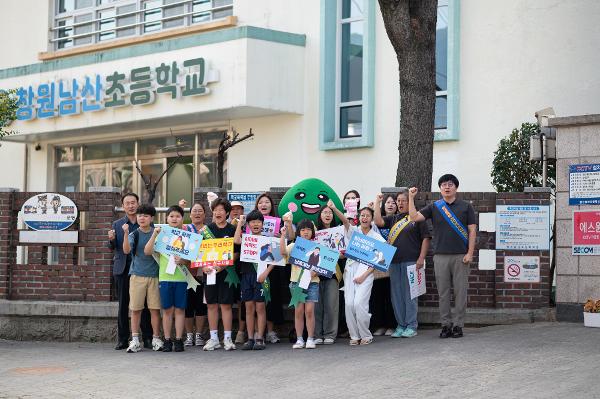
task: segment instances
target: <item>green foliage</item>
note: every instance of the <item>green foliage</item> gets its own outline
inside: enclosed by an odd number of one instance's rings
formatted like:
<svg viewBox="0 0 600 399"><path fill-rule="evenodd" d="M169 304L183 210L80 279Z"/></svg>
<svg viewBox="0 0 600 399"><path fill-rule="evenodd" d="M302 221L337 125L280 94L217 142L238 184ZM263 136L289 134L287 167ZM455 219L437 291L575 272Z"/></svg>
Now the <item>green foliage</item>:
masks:
<svg viewBox="0 0 600 399"><path fill-rule="evenodd" d="M9 91L0 90L0 139L8 135L16 133L13 131L5 129L16 119L16 112L18 108L18 99L16 95L16 90L7 90Z"/></svg>
<svg viewBox="0 0 600 399"><path fill-rule="evenodd" d="M498 192L522 192L524 188L529 186L542 187L542 161L532 161L529 159L530 141L530 137L540 134L540 129L538 123L523 123L519 129L514 128L509 136L501 140L494 154L493 166L491 176L493 185ZM555 187L556 170L555 160L548 160L548 172L547 187Z"/></svg>

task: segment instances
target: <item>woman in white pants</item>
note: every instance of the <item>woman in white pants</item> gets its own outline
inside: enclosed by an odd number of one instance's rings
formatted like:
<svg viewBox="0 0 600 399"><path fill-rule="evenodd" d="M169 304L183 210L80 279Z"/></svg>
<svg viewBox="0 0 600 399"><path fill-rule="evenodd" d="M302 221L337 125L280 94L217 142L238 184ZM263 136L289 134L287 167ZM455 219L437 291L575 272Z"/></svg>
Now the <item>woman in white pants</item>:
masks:
<svg viewBox="0 0 600 399"><path fill-rule="evenodd" d="M352 259L348 259L346 265L344 273L345 289L344 287L345 309L346 320L350 336L350 345L369 345L373 340L373 336L369 329L371 315L369 312L369 301L374 280L373 269ZM350 226L345 224L346 228L347 240L349 241L353 232L358 232L380 241L385 241L381 235L372 228L372 224L374 212L371 208L365 207L359 210L359 226Z"/></svg>

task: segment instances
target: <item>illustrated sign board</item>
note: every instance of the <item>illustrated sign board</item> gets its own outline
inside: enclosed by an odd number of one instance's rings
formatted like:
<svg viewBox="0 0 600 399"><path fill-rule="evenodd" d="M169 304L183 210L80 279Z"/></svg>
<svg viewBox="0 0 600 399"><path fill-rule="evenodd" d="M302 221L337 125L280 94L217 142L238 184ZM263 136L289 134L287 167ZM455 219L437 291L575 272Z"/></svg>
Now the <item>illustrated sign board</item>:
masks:
<svg viewBox="0 0 600 399"><path fill-rule="evenodd" d="M380 241L356 231L355 230L350 239L345 254L347 258L352 259L381 271L386 272L388 269L397 248L388 244L384 241Z"/></svg>
<svg viewBox="0 0 600 399"><path fill-rule="evenodd" d="M573 213L573 232L572 255L600 255L600 210L575 210Z"/></svg>
<svg viewBox="0 0 600 399"><path fill-rule="evenodd" d="M76 205L72 200L65 196L54 193L42 193L34 196L25 201L21 209L21 213L23 220L27 226L34 230L57 231L65 230L73 224L77 218L78 212Z"/></svg>
<svg viewBox="0 0 600 399"><path fill-rule="evenodd" d="M234 238L222 238L220 239L203 239L201 245L201 249L196 260L191 263L191 268L200 267L219 267L232 266L234 263Z"/></svg>
<svg viewBox="0 0 600 399"><path fill-rule="evenodd" d="M496 249L501 250L549 250L550 242L550 207L547 205L496 205Z"/></svg>
<svg viewBox="0 0 600 399"><path fill-rule="evenodd" d="M285 266L285 259L281 256L280 243L280 239L276 237L271 237L256 235L243 234L241 247L240 260L244 262L259 263L261 262L273 265Z"/></svg>
<svg viewBox="0 0 600 399"><path fill-rule="evenodd" d="M234 201L238 201L242 203L244 208L244 214L246 215L254 209L256 200L260 196L261 192L231 192L227 194L227 198L230 202Z"/></svg>
<svg viewBox="0 0 600 399"><path fill-rule="evenodd" d="M179 229L168 226L161 226L161 231L155 241L154 251L167 255L174 255L192 261L196 260L200 250L201 244L203 241L202 235Z"/></svg>
<svg viewBox="0 0 600 399"><path fill-rule="evenodd" d="M504 260L504 282L529 283L540 283L540 257L534 256L506 256Z"/></svg>
<svg viewBox="0 0 600 399"><path fill-rule="evenodd" d="M330 249L314 241L310 241L299 237L295 240L295 244L289 257L290 264L296 265L308 270L313 271L320 275L331 278L335 272L338 259L339 259L339 252Z"/></svg>
<svg viewBox="0 0 600 399"><path fill-rule="evenodd" d="M600 164L578 164L569 166L569 205L600 205Z"/></svg>
<svg viewBox="0 0 600 399"><path fill-rule="evenodd" d="M69 116L126 106L141 106L155 102L157 96L174 99L208 94L211 90L205 85L219 80L218 71L208 69L204 58L187 59L180 63L173 61L164 62L156 66L139 66L128 71L117 70L107 75L84 76L79 78L63 79L17 88L18 101L17 120L24 121Z"/></svg>
<svg viewBox="0 0 600 399"><path fill-rule="evenodd" d="M280 230L281 222L281 218L277 217L268 216L264 216L262 232L263 236L273 237L278 234L279 234ZM245 234L251 234L250 227L247 223L246 225Z"/></svg>

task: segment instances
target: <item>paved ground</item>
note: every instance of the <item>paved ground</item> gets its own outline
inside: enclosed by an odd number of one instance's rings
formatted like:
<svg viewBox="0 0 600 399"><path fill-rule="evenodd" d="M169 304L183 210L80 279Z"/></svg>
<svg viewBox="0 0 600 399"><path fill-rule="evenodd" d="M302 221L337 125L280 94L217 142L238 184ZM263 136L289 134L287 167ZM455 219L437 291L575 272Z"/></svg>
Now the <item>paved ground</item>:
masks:
<svg viewBox="0 0 600 399"><path fill-rule="evenodd" d="M0 398L117 398L185 398L200 397L221 398L253 397L308 398L388 397L417 398L551 398L555 397L600 398L600 330L569 323L537 323L521 325L465 329L465 338L440 340L436 330L422 330L417 338L407 339L377 338L371 346L349 348L346 340L314 350L292 350L289 344L270 345L264 352L205 352L192 348L183 353L155 353L148 351L132 354L116 351L109 344L18 342L0 340Z"/></svg>

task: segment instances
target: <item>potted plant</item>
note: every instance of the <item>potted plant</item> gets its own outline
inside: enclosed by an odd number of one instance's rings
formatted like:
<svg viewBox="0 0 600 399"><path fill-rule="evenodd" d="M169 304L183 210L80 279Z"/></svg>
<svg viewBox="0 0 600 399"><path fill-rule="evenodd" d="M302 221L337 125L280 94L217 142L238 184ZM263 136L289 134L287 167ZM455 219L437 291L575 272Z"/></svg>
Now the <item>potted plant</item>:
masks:
<svg viewBox="0 0 600 399"><path fill-rule="evenodd" d="M596 301L592 299L588 299L584 306L584 326L589 327L600 327L600 300Z"/></svg>

